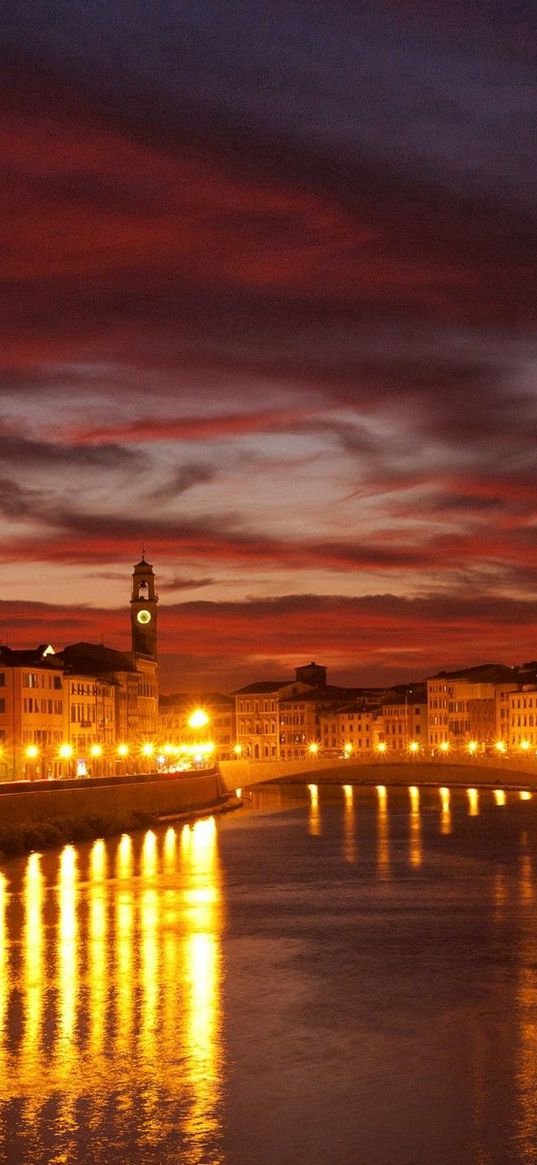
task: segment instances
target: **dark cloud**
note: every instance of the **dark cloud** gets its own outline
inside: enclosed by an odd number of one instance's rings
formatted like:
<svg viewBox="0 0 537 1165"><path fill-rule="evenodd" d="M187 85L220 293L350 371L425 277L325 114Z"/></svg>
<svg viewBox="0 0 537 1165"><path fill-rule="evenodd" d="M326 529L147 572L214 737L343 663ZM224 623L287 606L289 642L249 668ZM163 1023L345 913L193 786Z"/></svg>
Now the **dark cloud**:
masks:
<svg viewBox="0 0 537 1165"><path fill-rule="evenodd" d="M117 445L85 446L74 446L60 443L39 441L16 434L0 434L0 462L17 466L50 467L54 466L58 469L69 467L78 468L111 469L124 466L133 466L139 459L139 455Z"/></svg>
<svg viewBox="0 0 537 1165"><path fill-rule="evenodd" d="M22 0L3 30L7 48L1 80L3 226L7 239L0 263L3 427L0 432L4 558L19 564L31 585L37 559L63 569L79 563L113 581L141 544L148 545L168 588L218 586L273 594L279 572L296 576L297 599L180 607L186 623L185 662L197 669L196 619L206 655L240 670L238 656L275 667L312 655L311 637L337 670L411 668L412 661L459 662L482 651L505 651L530 616L516 589L531 587L537 562L533 527L537 429L534 279L536 251L534 111L530 53L534 15L527 6L433 4L424 12L408 5L237 1L226 14L214 1L150 8L76 0L56 6ZM383 576L409 596L360 599ZM320 598L340 577L359 592L357 600ZM80 638L95 624L80 591ZM111 634L127 634L118 613L100 616ZM28 633L39 625L39 611L29 611ZM273 654L274 635L286 644L286 654ZM256 650L254 623L268 633ZM445 595L424 598L441 580ZM78 626L76 614L66 611L64 626ZM230 656L226 627L239 647Z"/></svg>

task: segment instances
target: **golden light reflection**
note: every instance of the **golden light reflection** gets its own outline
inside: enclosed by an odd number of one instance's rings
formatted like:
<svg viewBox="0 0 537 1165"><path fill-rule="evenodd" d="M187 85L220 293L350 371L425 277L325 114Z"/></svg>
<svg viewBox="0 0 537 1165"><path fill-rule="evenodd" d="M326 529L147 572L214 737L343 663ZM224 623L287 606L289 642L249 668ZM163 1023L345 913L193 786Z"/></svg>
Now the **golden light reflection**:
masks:
<svg viewBox="0 0 537 1165"><path fill-rule="evenodd" d="M322 831L321 817L319 803L318 786L315 784L309 784L307 786L310 798L309 823L309 834L315 836L319 836Z"/></svg>
<svg viewBox="0 0 537 1165"><path fill-rule="evenodd" d="M158 991L158 932L159 902L156 890L151 884L155 874L157 859L156 836L151 830L145 834L142 850L141 863L141 873L143 880L140 917L140 951L142 994L141 1041L144 1058L147 1062L153 1059L155 1050Z"/></svg>
<svg viewBox="0 0 537 1165"><path fill-rule="evenodd" d="M376 787L378 800L377 835L377 865L380 876L384 878L389 876L390 866L390 855L388 825L387 790L385 786L380 785Z"/></svg>
<svg viewBox="0 0 537 1165"><path fill-rule="evenodd" d="M409 787L409 791L411 807L410 816L410 864L415 868L419 867L422 863L421 827L420 814L420 795L418 787Z"/></svg>
<svg viewBox="0 0 537 1165"><path fill-rule="evenodd" d="M494 887L493 892L494 896L495 916L496 921L503 915L505 906L507 902L508 890L508 884L506 872L502 867L498 866L495 871L494 878Z"/></svg>
<svg viewBox="0 0 537 1165"><path fill-rule="evenodd" d="M519 896L522 903L527 904L532 903L533 897L533 874L531 856L526 852L522 852L520 860L519 889Z"/></svg>
<svg viewBox="0 0 537 1165"><path fill-rule="evenodd" d="M479 815L479 795L477 789L473 788L468 788L467 792L469 807L469 816L475 816Z"/></svg>
<svg viewBox="0 0 537 1165"><path fill-rule="evenodd" d="M9 1000L9 972L6 921L6 914L8 902L8 883L5 875L0 872L0 1081L6 1080L6 1068L5 1064L6 1052L5 1042L7 1017Z"/></svg>
<svg viewBox="0 0 537 1165"><path fill-rule="evenodd" d="M144 1143L152 1145L157 1144L160 1137L160 1113L158 1069L159 1044L158 1040L159 1026L159 996L160 974L159 931L160 896L154 882L157 866L157 838L151 830L144 835L141 858L142 887L140 897L140 982L141 986L139 1043L140 1055L147 1078L144 1094Z"/></svg>
<svg viewBox="0 0 537 1165"><path fill-rule="evenodd" d="M529 1163L535 1160L535 1130L537 1126L537 1058L535 1052L536 1036L537 982L535 971L535 943L533 910L524 910L532 904L533 893L531 860L528 853L523 851L520 857L518 893L522 908L520 914L520 935L518 977L515 999L518 1022L518 1065L515 1071L515 1081L519 1106L519 1142L522 1150L519 1160ZM522 845L527 843L523 834Z"/></svg>
<svg viewBox="0 0 537 1165"><path fill-rule="evenodd" d="M177 852L177 834L175 829L170 826L166 831L164 838L163 855L163 869L166 874L173 874L176 868Z"/></svg>
<svg viewBox="0 0 537 1165"><path fill-rule="evenodd" d="M344 820L344 841L343 852L344 860L350 863L356 862L357 858L357 849L355 825L354 790L352 785L344 785L343 789L345 801Z"/></svg>
<svg viewBox="0 0 537 1165"><path fill-rule="evenodd" d="M221 1034L221 982L222 974L220 940L222 914L216 826L214 818L198 822L184 829L181 838L181 852L187 883L185 893L189 926L184 942L185 979L187 986L184 1038L187 1082L189 1087L190 1101L183 1123L183 1130L188 1140L188 1148L193 1152L184 1159L197 1163L205 1160L204 1149L208 1142L212 1143L219 1130L223 1072ZM213 1152L210 1162L219 1165L220 1157Z"/></svg>
<svg viewBox="0 0 537 1165"><path fill-rule="evenodd" d="M451 819L451 801L449 788L441 787L439 790L441 805L441 817L440 830L442 835L450 835L452 826Z"/></svg>
<svg viewBox="0 0 537 1165"><path fill-rule="evenodd" d="M22 975L24 998L24 1025L21 1052L21 1066L30 1079L38 1074L42 1024L44 987L43 980L43 946L44 934L42 914L44 889L44 882L41 866L41 854L33 853L28 857L23 887L24 918L23 929L23 954Z"/></svg>
<svg viewBox="0 0 537 1165"><path fill-rule="evenodd" d="M107 853L104 841L100 839L93 843L90 855L89 901L88 972L90 1007L90 1024L89 1043L92 1054L99 1055L103 1051L106 1033L106 1015L108 999L108 946L107 935L108 929L106 887L107 867Z"/></svg>
<svg viewBox="0 0 537 1165"><path fill-rule="evenodd" d="M56 1081L61 1087L60 1118L64 1128L73 1133L76 1127L75 1098L67 1085L71 1086L77 1077L76 1023L79 980L79 965L77 905L77 852L71 844L61 851L57 893L59 909L57 937L56 969L58 993L58 1035L55 1046L55 1067Z"/></svg>
<svg viewBox="0 0 537 1165"><path fill-rule="evenodd" d="M494 796L495 804L499 807L506 807L506 794L504 790L498 789L494 791Z"/></svg>
<svg viewBox="0 0 537 1165"><path fill-rule="evenodd" d="M133 972L134 954L134 908L132 884L133 864L132 839L129 835L123 834L117 847L116 860L116 878L118 883L115 898L115 994L117 1015L116 1038L116 1053L129 1054L132 1044L132 1038L134 999L134 976Z"/></svg>
<svg viewBox="0 0 537 1165"><path fill-rule="evenodd" d="M523 790L519 792L520 800L526 801L531 799L532 797L532 793L528 791L524 790Z"/></svg>

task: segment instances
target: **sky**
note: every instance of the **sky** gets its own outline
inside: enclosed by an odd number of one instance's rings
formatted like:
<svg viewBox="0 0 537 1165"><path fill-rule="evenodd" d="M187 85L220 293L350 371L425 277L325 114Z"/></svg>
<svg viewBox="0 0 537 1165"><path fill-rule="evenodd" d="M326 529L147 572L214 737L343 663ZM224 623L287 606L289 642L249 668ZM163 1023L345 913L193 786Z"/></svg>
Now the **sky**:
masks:
<svg viewBox="0 0 537 1165"><path fill-rule="evenodd" d="M87 640L128 648L130 574L144 547L157 576L163 690L230 690L258 678L285 678L312 659L327 666L329 682L360 685L394 683L485 661L519 663L537 657L537 347L535 329L537 94L534 53L537 17L533 3L298 0L19 0L1 26L0 273L0 641L16 647Z"/></svg>

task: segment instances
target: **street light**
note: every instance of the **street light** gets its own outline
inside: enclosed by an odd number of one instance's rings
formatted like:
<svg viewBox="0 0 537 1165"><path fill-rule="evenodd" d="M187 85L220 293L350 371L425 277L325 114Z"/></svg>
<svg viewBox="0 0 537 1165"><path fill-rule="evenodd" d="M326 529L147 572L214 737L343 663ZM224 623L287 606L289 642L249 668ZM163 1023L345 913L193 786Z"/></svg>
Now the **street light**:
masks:
<svg viewBox="0 0 537 1165"><path fill-rule="evenodd" d="M154 752L154 745L150 742L145 742L142 746L142 755L147 756L152 756Z"/></svg>
<svg viewBox="0 0 537 1165"><path fill-rule="evenodd" d="M198 708L189 716L188 724L190 728L198 728L205 727L209 722L209 718L206 712L202 708Z"/></svg>
<svg viewBox="0 0 537 1165"><path fill-rule="evenodd" d="M60 745L58 754L61 762L65 762L68 778L70 775L70 764L73 754L73 749L71 743L64 743ZM63 771L63 764L62 767L62 776L65 775Z"/></svg>
<svg viewBox="0 0 537 1165"><path fill-rule="evenodd" d="M36 771L37 767L36 763L39 756L39 747L35 744L29 744L25 750L25 758L32 763L28 767L31 780L35 779L37 775Z"/></svg>
<svg viewBox="0 0 537 1165"><path fill-rule="evenodd" d="M197 730L204 728L209 724L209 717L203 708L199 707L193 711L188 720L188 725L190 729L195 730L192 745L191 753L193 766L198 768L203 767L206 763L207 755L215 751L215 744L209 741L204 743L199 740L199 735Z"/></svg>
<svg viewBox="0 0 537 1165"><path fill-rule="evenodd" d="M102 745L98 743L94 743L91 747L90 754L96 765L96 770L98 766L99 767L97 762L102 758L103 753L103 749Z"/></svg>

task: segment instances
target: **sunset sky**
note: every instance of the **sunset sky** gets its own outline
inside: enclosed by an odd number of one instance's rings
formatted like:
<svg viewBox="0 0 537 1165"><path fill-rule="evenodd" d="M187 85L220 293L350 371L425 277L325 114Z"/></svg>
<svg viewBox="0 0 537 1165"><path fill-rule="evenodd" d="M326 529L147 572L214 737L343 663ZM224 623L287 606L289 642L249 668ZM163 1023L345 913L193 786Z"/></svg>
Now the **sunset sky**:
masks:
<svg viewBox="0 0 537 1165"><path fill-rule="evenodd" d="M1 513L0 640L14 647L88 639L128 648L130 575L144 545L157 575L163 689L230 689L256 678L283 678L310 658L327 666L331 683L395 682L487 660L515 663L537 658L537 347L535 335L536 157L535 5L529 4L315 0L20 0L3 23L0 190L2 199L0 502Z"/></svg>

